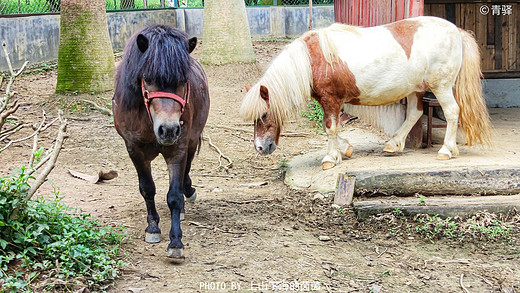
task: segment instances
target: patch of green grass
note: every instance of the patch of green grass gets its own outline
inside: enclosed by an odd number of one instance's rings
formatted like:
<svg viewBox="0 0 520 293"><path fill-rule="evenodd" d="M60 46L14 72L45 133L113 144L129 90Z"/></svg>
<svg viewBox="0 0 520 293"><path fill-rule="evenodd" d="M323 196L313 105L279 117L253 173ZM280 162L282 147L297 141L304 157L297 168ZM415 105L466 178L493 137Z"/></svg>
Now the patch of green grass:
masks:
<svg viewBox="0 0 520 293"><path fill-rule="evenodd" d="M95 219L85 214L73 215L74 211L60 202L57 192L55 200L45 200L41 198L34 200L25 200L25 196L30 187L27 181L33 177L27 175L27 169L23 166L11 175L0 179L0 279L4 283L1 292L35 291L39 292L56 289L55 285L69 291L80 282L81 286L96 290L102 290L119 275L123 262L118 259L121 244L127 237L122 228L103 226ZM60 285L56 282L41 282L53 278L61 280Z"/></svg>
<svg viewBox="0 0 520 293"><path fill-rule="evenodd" d="M323 121L324 114L323 110L321 106L317 101L313 99L312 101L308 103L306 111L302 111L301 115L306 118L310 121L315 123L317 129L321 131L323 127L322 121Z"/></svg>
<svg viewBox="0 0 520 293"><path fill-rule="evenodd" d="M425 205L425 201L426 197L424 196L420 196L419 198L418 196L419 204L420 206L424 206Z"/></svg>
<svg viewBox="0 0 520 293"><path fill-rule="evenodd" d="M440 218L438 215L431 216L427 215L423 215L416 218L419 224L415 226L415 231L420 235L424 236L428 240L432 242L437 239L445 238L450 239L456 239L463 236L463 232L459 231L459 226L453 219L449 217L445 219Z"/></svg>
<svg viewBox="0 0 520 293"><path fill-rule="evenodd" d="M287 163L288 162L287 159L288 158L282 157L278 163L278 167L281 168L286 168L288 166Z"/></svg>
<svg viewBox="0 0 520 293"><path fill-rule="evenodd" d="M518 219L520 215L511 216L507 219L500 219L497 215L486 212L479 212L474 216L464 220L458 217L451 217L443 218L438 215L432 215L422 214L418 215L413 218L406 217L400 209L396 209L391 213L381 215L372 219L378 222L385 221L386 223L389 235L396 237L405 235L412 236L418 236L432 243L438 240L451 240L459 242L480 241L490 241L495 242L502 241L512 243L512 233L518 229Z"/></svg>
<svg viewBox="0 0 520 293"><path fill-rule="evenodd" d="M51 64L44 63L28 71L27 74L38 74L40 73L52 71L57 69L57 63Z"/></svg>

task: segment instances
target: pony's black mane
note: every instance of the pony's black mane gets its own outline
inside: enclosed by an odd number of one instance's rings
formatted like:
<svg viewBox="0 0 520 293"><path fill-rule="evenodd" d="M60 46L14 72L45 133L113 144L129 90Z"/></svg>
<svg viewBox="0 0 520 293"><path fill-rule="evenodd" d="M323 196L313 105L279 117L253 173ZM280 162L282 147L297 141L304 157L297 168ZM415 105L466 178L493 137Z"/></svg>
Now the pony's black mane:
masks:
<svg viewBox="0 0 520 293"><path fill-rule="evenodd" d="M128 108L132 108L137 107L142 104L141 83L141 79L144 77L146 82L154 85L160 89L172 91L178 87L183 85L189 80L191 57L189 54L189 47L188 36L183 32L168 26L160 25L155 25L147 27L133 35L129 40L126 46L123 59L117 70L115 95L122 96L123 107ZM148 39L148 48L144 53L139 49L136 41L139 34L141 34Z"/></svg>

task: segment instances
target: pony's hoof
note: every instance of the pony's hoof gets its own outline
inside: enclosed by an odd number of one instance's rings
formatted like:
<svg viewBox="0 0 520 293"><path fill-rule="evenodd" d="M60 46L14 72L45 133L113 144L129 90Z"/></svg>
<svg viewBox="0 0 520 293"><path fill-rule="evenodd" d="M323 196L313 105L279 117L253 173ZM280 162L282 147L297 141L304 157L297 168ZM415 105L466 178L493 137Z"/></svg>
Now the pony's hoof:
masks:
<svg viewBox="0 0 520 293"><path fill-rule="evenodd" d="M168 248L168 257L172 262L177 263L182 263L185 261L185 257L183 252L183 248Z"/></svg>
<svg viewBox="0 0 520 293"><path fill-rule="evenodd" d="M150 243L156 243L160 242L160 233L151 233L145 232L145 242Z"/></svg>
<svg viewBox="0 0 520 293"><path fill-rule="evenodd" d="M438 154L437 155L437 160L449 160L450 158L450 156L448 154L440 153Z"/></svg>
<svg viewBox="0 0 520 293"><path fill-rule="evenodd" d="M385 145L384 150L383 148L383 152L390 153L396 153L396 149L393 146L389 145Z"/></svg>
<svg viewBox="0 0 520 293"><path fill-rule="evenodd" d="M185 217L185 213L181 212L183 213L180 213L180 221L184 221Z"/></svg>
<svg viewBox="0 0 520 293"><path fill-rule="evenodd" d="M327 170L332 168L336 166L337 165L333 162L326 162L328 161L322 163L322 168L323 170Z"/></svg>
<svg viewBox="0 0 520 293"><path fill-rule="evenodd" d="M190 197L186 197L186 202L190 203L194 203L197 197L197 195L196 190Z"/></svg>
<svg viewBox="0 0 520 293"><path fill-rule="evenodd" d="M350 158L351 158L353 151L353 147L351 146L350 145L344 154L345 157Z"/></svg>

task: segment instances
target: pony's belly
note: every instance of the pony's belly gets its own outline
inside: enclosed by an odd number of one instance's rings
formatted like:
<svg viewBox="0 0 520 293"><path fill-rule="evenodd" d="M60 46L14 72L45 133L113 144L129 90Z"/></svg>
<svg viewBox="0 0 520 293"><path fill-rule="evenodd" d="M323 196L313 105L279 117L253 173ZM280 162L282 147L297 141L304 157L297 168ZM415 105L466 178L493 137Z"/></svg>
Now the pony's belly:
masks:
<svg viewBox="0 0 520 293"><path fill-rule="evenodd" d="M356 104L368 106L375 106L391 104L396 102L404 98L414 90L404 90L402 91L391 91L371 93L362 93L357 99L356 103L351 104Z"/></svg>

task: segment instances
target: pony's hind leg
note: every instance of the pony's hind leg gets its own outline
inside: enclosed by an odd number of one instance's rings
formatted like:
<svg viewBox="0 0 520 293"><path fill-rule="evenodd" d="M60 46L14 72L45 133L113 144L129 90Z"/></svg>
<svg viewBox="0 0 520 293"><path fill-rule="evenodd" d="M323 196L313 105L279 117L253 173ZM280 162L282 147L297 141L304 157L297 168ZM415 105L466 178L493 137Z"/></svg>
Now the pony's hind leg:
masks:
<svg viewBox="0 0 520 293"><path fill-rule="evenodd" d="M408 134L412 128L421 117L423 113L422 104L422 98L425 93L415 93L415 92L407 96L406 118L404 122L399 129L393 136L386 144L383 151L389 153L402 152L405 146L405 141Z"/></svg>
<svg viewBox="0 0 520 293"><path fill-rule="evenodd" d="M186 201L189 203L194 203L196 199L197 195L196 193L196 189L192 187L192 181L189 175L189 173L191 169L191 164L195 154L197 147L197 145L193 146L195 147L191 147L188 151L187 161L186 166L184 180L184 196L186 197Z"/></svg>
<svg viewBox="0 0 520 293"><path fill-rule="evenodd" d="M145 242L154 243L160 242L160 237L161 231L158 225L160 220L160 218L157 212L154 199L156 192L155 184L154 183L151 172L151 160L146 160L141 150L128 149L129 154L138 174L139 185L139 189L142 196L144 198L147 210L147 227L145 230Z"/></svg>
<svg viewBox="0 0 520 293"><path fill-rule="evenodd" d="M459 107L456 101L451 87L440 88L432 89L432 91L435 95L441 106L445 116L447 124L445 136L443 145L439 151L438 150L437 159L442 160L447 160L458 155L459 153L456 143L457 127L459 112Z"/></svg>

